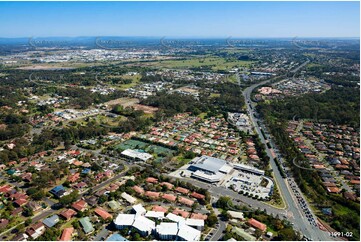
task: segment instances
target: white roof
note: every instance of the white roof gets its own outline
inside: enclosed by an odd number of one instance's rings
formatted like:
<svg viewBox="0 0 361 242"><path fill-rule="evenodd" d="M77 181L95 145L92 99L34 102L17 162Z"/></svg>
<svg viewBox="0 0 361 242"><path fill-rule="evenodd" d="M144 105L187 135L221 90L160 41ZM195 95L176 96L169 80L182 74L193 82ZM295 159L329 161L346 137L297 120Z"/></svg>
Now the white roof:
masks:
<svg viewBox="0 0 361 242"><path fill-rule="evenodd" d="M205 173L205 172L201 170L197 170L197 171L192 173L192 176L196 178L210 182L217 182L221 180L225 175L219 172L210 174L211 173Z"/></svg>
<svg viewBox="0 0 361 242"><path fill-rule="evenodd" d="M233 167L227 164L225 164L218 170L221 172L228 174L233 168Z"/></svg>
<svg viewBox="0 0 361 242"><path fill-rule="evenodd" d="M227 212L232 218L243 219L244 219L243 213L241 212L231 211L227 211Z"/></svg>
<svg viewBox="0 0 361 242"><path fill-rule="evenodd" d="M128 149L127 149L120 153L128 157L135 158L139 159L143 161L147 161L149 159L153 157L151 154L144 152L140 152L136 150Z"/></svg>
<svg viewBox="0 0 361 242"><path fill-rule="evenodd" d="M164 212L150 211L148 211L145 215L145 217L149 217L153 218L162 219L165 217Z"/></svg>
<svg viewBox="0 0 361 242"><path fill-rule="evenodd" d="M177 222L185 221L185 219L183 217L176 215L172 213L167 213L169 214L165 217L168 219L172 221Z"/></svg>
<svg viewBox="0 0 361 242"><path fill-rule="evenodd" d="M176 223L161 222L156 228L158 234L163 235L177 235L178 231L178 224Z"/></svg>
<svg viewBox="0 0 361 242"><path fill-rule="evenodd" d="M146 213L146 209L141 205L143 204L139 204L135 205L132 207L135 211L137 215L142 215Z"/></svg>
<svg viewBox="0 0 361 242"><path fill-rule="evenodd" d="M204 226L204 220L199 219L195 219L187 218L186 221L186 225L191 226L198 226L196 227L200 226Z"/></svg>
<svg viewBox="0 0 361 242"><path fill-rule="evenodd" d="M198 230L191 227L187 225L183 224L180 223L179 226L178 236L184 240L187 241L196 241L200 240L201 235L201 231Z"/></svg>
<svg viewBox="0 0 361 242"><path fill-rule="evenodd" d="M207 171L214 173L217 173L221 167L225 164L226 164L226 161L224 160L212 157L206 156L202 155L204 156L194 158L191 162L191 166L195 167L195 168Z"/></svg>
<svg viewBox="0 0 361 242"><path fill-rule="evenodd" d="M260 174L264 175L265 171L263 170L258 169L254 167L242 164L237 163L232 165L235 167L233 168L238 169L248 171L253 173Z"/></svg>
<svg viewBox="0 0 361 242"><path fill-rule="evenodd" d="M150 232L155 229L156 226L154 221L151 220L145 217L141 216L137 216L134 221L133 226L134 227L139 230L142 231L146 232Z"/></svg>
<svg viewBox="0 0 361 242"><path fill-rule="evenodd" d="M134 204L136 202L136 198L135 198L128 194L124 192L121 194L121 197L131 204Z"/></svg>
<svg viewBox="0 0 361 242"><path fill-rule="evenodd" d="M133 223L135 219L135 215L133 214L119 214L114 221L115 225L124 226L131 226Z"/></svg>

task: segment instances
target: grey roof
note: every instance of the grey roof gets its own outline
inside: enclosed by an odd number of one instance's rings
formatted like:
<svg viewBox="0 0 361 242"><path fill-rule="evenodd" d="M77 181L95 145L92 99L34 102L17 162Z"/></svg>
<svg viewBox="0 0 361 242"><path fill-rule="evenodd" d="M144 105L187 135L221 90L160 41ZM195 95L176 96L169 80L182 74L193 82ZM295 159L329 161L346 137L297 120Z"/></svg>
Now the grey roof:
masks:
<svg viewBox="0 0 361 242"><path fill-rule="evenodd" d="M112 235L105 241L128 241L128 240L119 234L117 233L116 233Z"/></svg>
<svg viewBox="0 0 361 242"><path fill-rule="evenodd" d="M222 166L226 164L226 161L221 159L216 158L207 156L200 156L202 157L198 157L192 160L193 164L191 164L191 167L198 169L205 170L203 171L208 171L213 173L217 173Z"/></svg>
<svg viewBox="0 0 361 242"><path fill-rule="evenodd" d="M59 217L58 215L54 215L52 216L47 218L43 220L43 224L44 224L48 227L50 228L57 224L59 221Z"/></svg>

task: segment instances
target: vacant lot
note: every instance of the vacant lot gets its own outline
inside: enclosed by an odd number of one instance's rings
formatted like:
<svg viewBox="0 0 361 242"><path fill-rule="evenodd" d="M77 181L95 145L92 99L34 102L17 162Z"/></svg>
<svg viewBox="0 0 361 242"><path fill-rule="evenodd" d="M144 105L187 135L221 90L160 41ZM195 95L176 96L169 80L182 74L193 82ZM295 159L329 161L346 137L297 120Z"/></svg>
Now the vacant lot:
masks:
<svg viewBox="0 0 361 242"><path fill-rule="evenodd" d="M113 106L118 104L124 107L124 108L128 107L132 107L136 110L140 110L144 111L144 113L148 114L152 114L156 112L158 109L158 108L150 106L143 105L139 104L139 102L140 100L136 98L118 98L120 99L115 99L105 103L106 105Z"/></svg>

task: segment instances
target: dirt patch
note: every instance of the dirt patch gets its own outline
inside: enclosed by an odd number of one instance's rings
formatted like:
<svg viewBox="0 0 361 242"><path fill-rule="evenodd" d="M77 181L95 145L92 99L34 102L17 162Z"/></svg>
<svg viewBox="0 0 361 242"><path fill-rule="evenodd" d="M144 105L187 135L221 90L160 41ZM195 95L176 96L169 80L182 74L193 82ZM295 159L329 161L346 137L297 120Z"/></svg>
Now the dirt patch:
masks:
<svg viewBox="0 0 361 242"><path fill-rule="evenodd" d="M140 110L144 111L144 113L148 114L152 114L156 112L159 109L156 107L149 106L138 104L136 104L133 106L135 110Z"/></svg>
<svg viewBox="0 0 361 242"><path fill-rule="evenodd" d="M132 106L139 103L140 101L139 99L135 98L120 98L116 99L109 101L103 104L105 104L111 106L117 105L118 104L124 106L122 107L127 107Z"/></svg>
<svg viewBox="0 0 361 242"><path fill-rule="evenodd" d="M123 106L124 108L128 107L132 107L136 110L140 110L144 111L144 113L148 114L152 114L158 110L158 108L156 107L148 106L140 104L139 105L140 100L136 98L121 98L113 100L112 100L108 102L104 103L109 106L113 106L118 104Z"/></svg>

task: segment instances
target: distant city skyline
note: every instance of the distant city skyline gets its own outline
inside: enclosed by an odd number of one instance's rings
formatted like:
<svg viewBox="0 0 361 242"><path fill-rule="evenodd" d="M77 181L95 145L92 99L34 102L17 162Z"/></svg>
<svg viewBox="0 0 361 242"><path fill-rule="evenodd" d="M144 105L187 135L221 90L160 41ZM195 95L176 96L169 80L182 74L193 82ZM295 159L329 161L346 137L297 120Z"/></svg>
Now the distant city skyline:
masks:
<svg viewBox="0 0 361 242"><path fill-rule="evenodd" d="M304 38L317 37L360 38L360 2L354 2L0 2L1 13L0 18L0 37L5 38L30 37L67 37L90 36L126 36L153 37L166 36L170 38L188 37L193 38L226 38L230 36L234 38L288 38L295 37Z"/></svg>

